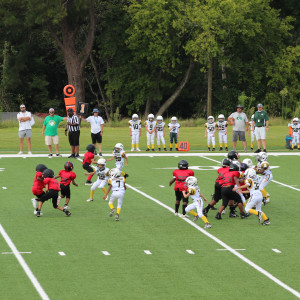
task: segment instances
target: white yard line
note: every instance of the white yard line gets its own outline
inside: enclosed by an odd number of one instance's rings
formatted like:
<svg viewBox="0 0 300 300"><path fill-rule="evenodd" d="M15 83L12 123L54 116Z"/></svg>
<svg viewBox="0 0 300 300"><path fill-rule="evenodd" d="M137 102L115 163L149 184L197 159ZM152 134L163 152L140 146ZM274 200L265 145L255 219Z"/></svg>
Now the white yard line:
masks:
<svg viewBox="0 0 300 300"><path fill-rule="evenodd" d="M2 254L14 254L14 252L2 252ZM18 252L21 254L30 254L33 252Z"/></svg>
<svg viewBox="0 0 300 300"><path fill-rule="evenodd" d="M236 256L249 265L265 276L267 277L280 286L294 295L300 299L300 293L287 285L283 282L281 281L270 273L259 266L244 256L216 237L190 220L185 218L181 220L183 220L188 223L203 234L213 240L224 248L231 252L232 254ZM158 200L145 193L138 190L131 186L132 185L127 184L127 187L140 194L150 200L165 208L166 209L174 214L174 210L170 207Z"/></svg>
<svg viewBox="0 0 300 300"><path fill-rule="evenodd" d="M149 255L153 254L148 250L144 250L144 253L148 255Z"/></svg>
<svg viewBox="0 0 300 300"><path fill-rule="evenodd" d="M57 253L61 256L65 256L67 255L63 252L59 252Z"/></svg>
<svg viewBox="0 0 300 300"><path fill-rule="evenodd" d="M40 295L41 299L46 300L50 299L42 287L33 273L16 247L9 236L8 235L2 225L0 223L0 232L6 242L14 254L19 263L30 280L38 293Z"/></svg>
<svg viewBox="0 0 300 300"><path fill-rule="evenodd" d="M186 252L192 255L196 253L195 252L191 250L187 249Z"/></svg>
<svg viewBox="0 0 300 300"><path fill-rule="evenodd" d="M281 251L277 249L272 249L273 251L277 253L281 253Z"/></svg>
<svg viewBox="0 0 300 300"><path fill-rule="evenodd" d="M247 249L234 249L232 250L239 251L244 251ZM228 251L228 249L217 249L215 250L222 251Z"/></svg>
<svg viewBox="0 0 300 300"><path fill-rule="evenodd" d="M111 254L107 251L101 251L105 256L109 256Z"/></svg>

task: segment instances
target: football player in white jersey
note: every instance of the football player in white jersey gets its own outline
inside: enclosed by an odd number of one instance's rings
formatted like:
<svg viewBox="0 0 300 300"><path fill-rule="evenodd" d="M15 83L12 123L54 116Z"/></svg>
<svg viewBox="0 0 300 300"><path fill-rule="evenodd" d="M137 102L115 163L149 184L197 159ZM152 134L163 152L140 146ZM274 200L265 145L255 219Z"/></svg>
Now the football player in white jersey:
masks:
<svg viewBox="0 0 300 300"><path fill-rule="evenodd" d="M197 219L201 218L205 224L204 228L210 228L212 227L205 216L203 214L203 199L206 203L208 201L200 191L198 184L197 178L193 176L188 176L185 181L188 187L187 191L183 191L183 196L186 198L191 197L193 201L193 203L189 204L185 209L186 213L191 213L194 217L194 221L199 220ZM197 213L193 210L196 209Z"/></svg>
<svg viewBox="0 0 300 300"><path fill-rule="evenodd" d="M221 113L218 117L218 121L216 124L216 126L219 132L219 139L220 151L223 150L223 142L224 140L225 150L228 151L227 137L228 127L228 123L229 122L225 121L225 116L222 114Z"/></svg>
<svg viewBox="0 0 300 300"><path fill-rule="evenodd" d="M291 124L289 124L289 128L290 126L292 130L292 143L291 150L294 150L295 145L297 145L297 149L300 150L300 146L299 137L300 127L299 120L298 118L294 118Z"/></svg>
<svg viewBox="0 0 300 300"><path fill-rule="evenodd" d="M110 197L109 202L110 211L109 216L112 217L116 211L115 220L119 222L119 216L125 194L126 187L125 182L125 178L121 176L121 172L118 168L114 168L109 171L109 175L110 177L108 180L109 187L107 191L107 192L103 198L105 199L107 198L110 191L112 189L112 193ZM118 200L117 211L114 207L114 204L113 204L116 199Z"/></svg>
<svg viewBox="0 0 300 300"><path fill-rule="evenodd" d="M175 142L175 147L177 152L178 151L178 147L179 131L180 125L177 121L177 119L174 115L171 119L171 121L168 125L168 126L170 133L170 151L174 150L173 149L173 142Z"/></svg>
<svg viewBox="0 0 300 300"><path fill-rule="evenodd" d="M137 114L133 114L132 117L132 121L131 119L128 123L129 125L130 135L132 138L132 146L131 151L134 151L135 144L136 145L136 149L137 151L141 151L139 148L139 138L141 135L141 119L140 121Z"/></svg>
<svg viewBox="0 0 300 300"><path fill-rule="evenodd" d="M264 220L262 224L263 225L269 225L270 223L269 219L266 215L261 209L263 197L259 187L260 185L258 176L256 174L255 170L250 168L245 171L244 175L246 179L245 180L245 184L241 186L237 187L234 188L233 191L242 190L243 188L247 188L250 193L250 198L247 203L245 207L245 209L246 213L250 213L258 216L259 221L261 224L262 219ZM257 209L253 209L254 206Z"/></svg>
<svg viewBox="0 0 300 300"><path fill-rule="evenodd" d="M251 150L253 150L255 138L255 130L254 113L251 117L250 127L251 141Z"/></svg>
<svg viewBox="0 0 300 300"><path fill-rule="evenodd" d="M102 189L103 193L106 194L106 191L105 186L107 183L108 182L109 168L106 167L106 162L104 158L100 158L97 162L96 170L94 172L88 173L83 173L86 175L92 175L97 174L97 179L93 184L91 188L90 194L90 198L86 201L89 202L90 202L94 200L93 198L95 191L97 187Z"/></svg>
<svg viewBox="0 0 300 300"><path fill-rule="evenodd" d="M216 127L216 123L214 122L214 118L213 116L209 116L207 119L207 123L205 123L205 136L207 139L208 150L210 151L210 147L211 141L213 147L212 151L215 151L215 139Z"/></svg>
<svg viewBox="0 0 300 300"><path fill-rule="evenodd" d="M264 204L269 202L269 196L265 188L272 180L273 179L273 175L271 171L269 163L267 161L268 157L267 153L263 152L261 152L257 154L257 159L258 163L254 169L255 169L257 174L261 174L262 176L260 180L260 183L259 188L263 196L263 202Z"/></svg>
<svg viewBox="0 0 300 300"><path fill-rule="evenodd" d="M121 171L124 165L124 160L126 160L126 165L128 168L128 158L126 155L126 151L125 153L123 144L119 143L117 143L114 148L113 153L113 157L111 158L106 160L106 162L110 161L114 159L116 160L116 168L118 168L121 172L121 173L125 178L128 177L128 173L127 175L124 171Z"/></svg>
<svg viewBox="0 0 300 300"><path fill-rule="evenodd" d="M161 116L157 116L156 123L156 130L155 134L157 139L157 143L158 149L160 152L161 150L160 142L162 142L164 150L165 151L167 151L165 143L165 137L164 139L165 133L165 123L163 121L163 117Z"/></svg>
<svg viewBox="0 0 300 300"><path fill-rule="evenodd" d="M148 118L145 122L145 126L147 133L147 150L145 151L150 151L150 145L151 143L152 151L154 151L154 140L155 136L156 122L154 119L154 115L149 113Z"/></svg>

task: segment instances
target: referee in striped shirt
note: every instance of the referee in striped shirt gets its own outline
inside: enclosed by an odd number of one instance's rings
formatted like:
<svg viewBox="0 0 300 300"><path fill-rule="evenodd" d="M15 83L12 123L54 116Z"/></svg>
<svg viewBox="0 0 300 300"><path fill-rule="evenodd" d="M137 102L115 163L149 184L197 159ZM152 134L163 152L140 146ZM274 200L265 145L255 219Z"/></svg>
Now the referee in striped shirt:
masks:
<svg viewBox="0 0 300 300"><path fill-rule="evenodd" d="M78 116L74 115L74 112L72 108L68 108L68 114L67 123L65 131L66 136L68 131L69 142L71 147L72 153L69 157L70 158L78 158L79 156L79 145L80 129L80 125Z"/></svg>

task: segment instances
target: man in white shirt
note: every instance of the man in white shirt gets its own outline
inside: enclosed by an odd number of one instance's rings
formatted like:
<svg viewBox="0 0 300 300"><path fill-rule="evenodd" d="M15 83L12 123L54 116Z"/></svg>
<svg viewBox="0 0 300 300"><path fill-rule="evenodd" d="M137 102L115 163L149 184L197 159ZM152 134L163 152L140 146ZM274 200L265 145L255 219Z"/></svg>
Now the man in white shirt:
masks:
<svg viewBox="0 0 300 300"><path fill-rule="evenodd" d="M32 155L31 150L31 141L32 133L31 122L32 118L30 112L26 111L26 108L24 104L20 104L20 111L17 115L17 118L19 122L19 131L18 136L19 134L20 148L20 152L17 154L22 155L23 153L23 145L24 139L26 136L27 141L28 153L30 155Z"/></svg>
<svg viewBox="0 0 300 300"><path fill-rule="evenodd" d="M102 147L101 149L102 144L103 126L104 122L102 118L102 117L99 116L99 110L97 109L93 109L93 115L88 117L87 119L86 119L81 116L80 117L81 119L90 123L91 125L91 134L92 142L96 148L96 143L98 143L99 153L100 157L102 154ZM97 155L96 151L95 154L96 155Z"/></svg>

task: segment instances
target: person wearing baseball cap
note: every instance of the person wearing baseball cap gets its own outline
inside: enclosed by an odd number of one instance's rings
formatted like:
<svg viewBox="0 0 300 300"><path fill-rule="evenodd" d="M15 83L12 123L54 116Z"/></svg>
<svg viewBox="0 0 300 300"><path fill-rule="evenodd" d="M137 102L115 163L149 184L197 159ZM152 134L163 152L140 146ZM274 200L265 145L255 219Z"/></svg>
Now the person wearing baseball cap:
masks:
<svg viewBox="0 0 300 300"><path fill-rule="evenodd" d="M23 147L24 139L26 136L28 150L28 154L32 156L31 147L32 127L32 117L30 112L26 111L26 108L24 104L20 104L20 111L17 115L17 117L19 124L19 134L18 132L19 138L19 142L20 150L18 154L21 155L23 154Z"/></svg>
<svg viewBox="0 0 300 300"><path fill-rule="evenodd" d="M103 119L99 115L99 110L96 108L94 108L92 112L92 116L89 116L86 120L84 117L80 116L81 119L90 123L91 125L91 134L92 144L94 144L96 150L96 143L98 143L99 155L100 156L102 156L102 139L104 123ZM95 155L97 155L97 152L95 152Z"/></svg>
<svg viewBox="0 0 300 300"><path fill-rule="evenodd" d="M249 123L246 115L243 111L242 113L243 107L239 103L236 107L237 111L231 114L228 118L229 124L234 126L233 127L233 135L232 139L233 145L233 150L236 150L237 141L238 139L243 142L244 151L247 152L247 144L245 134L245 127L248 132L249 130Z"/></svg>
<svg viewBox="0 0 300 300"><path fill-rule="evenodd" d="M79 119L77 115L74 115L74 112L72 108L70 108L66 111L68 112L68 117L65 132L66 137L68 133L69 142L71 147L72 153L69 157L70 158L78 158L79 156L79 146L80 128L80 124Z"/></svg>
<svg viewBox="0 0 300 300"><path fill-rule="evenodd" d="M257 110L254 114L254 116L252 122L252 130L255 131L255 134L257 142L258 149L254 152L257 153L261 152L261 143L263 146L263 151L267 153L266 146L266 133L269 129L269 117L266 111L263 110L263 106L260 102L257 106Z"/></svg>

